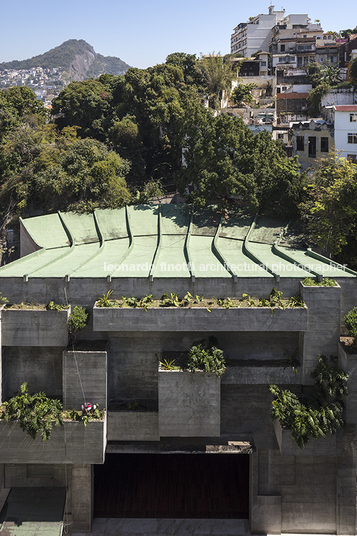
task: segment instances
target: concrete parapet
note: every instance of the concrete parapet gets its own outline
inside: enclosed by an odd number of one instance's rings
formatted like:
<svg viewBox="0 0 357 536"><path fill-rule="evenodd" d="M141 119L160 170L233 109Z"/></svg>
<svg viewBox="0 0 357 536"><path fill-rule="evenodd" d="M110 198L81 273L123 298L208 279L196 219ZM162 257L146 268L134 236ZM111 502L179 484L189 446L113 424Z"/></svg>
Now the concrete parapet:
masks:
<svg viewBox="0 0 357 536"><path fill-rule="evenodd" d="M269 384L278 384L282 385L301 384L301 367L294 369L289 364L283 365L279 365L275 364L271 361L264 363L264 360L252 364L252 359L246 363L242 360L234 366L228 366L221 380L223 384L245 384L249 385L258 384L264 385Z"/></svg>
<svg viewBox="0 0 357 536"><path fill-rule="evenodd" d="M2 346L25 346L29 347L33 346L58 347L65 347L68 342L68 318L70 313L69 309L58 311L51 311L31 309L5 309L1 311L2 342Z"/></svg>
<svg viewBox="0 0 357 536"><path fill-rule="evenodd" d="M185 372L184 371L159 371L158 391L159 397L159 436L164 437L209 437L220 436L220 393L221 379L215 375L202 372Z"/></svg>
<svg viewBox="0 0 357 536"><path fill-rule="evenodd" d="M303 308L288 308L284 310L265 308L213 308L210 313L206 308L150 308L146 311L141 308L107 308L93 307L93 330L102 332L139 331L234 331L281 331L305 331L307 327L307 310Z"/></svg>
<svg viewBox="0 0 357 536"><path fill-rule="evenodd" d="M3 463L12 463L25 464L29 463L54 464L62 463L71 464L77 463L98 464L104 463L107 433L106 418L102 421L92 421L85 427L82 422L64 422L64 426L54 427L50 439L44 442L39 435L35 440L21 429L18 422L5 423L0 420L0 458Z"/></svg>
<svg viewBox="0 0 357 536"><path fill-rule="evenodd" d="M159 423L158 412L122 411L108 411L108 441L160 441L159 430Z"/></svg>
<svg viewBox="0 0 357 536"><path fill-rule="evenodd" d="M303 449L298 446L293 438L290 429L282 428L278 420L275 420L273 423L277 441L279 446L280 453L284 456L304 456L308 455L319 456L336 456L338 453L336 434L333 435L329 434L318 439L311 438L307 444Z"/></svg>

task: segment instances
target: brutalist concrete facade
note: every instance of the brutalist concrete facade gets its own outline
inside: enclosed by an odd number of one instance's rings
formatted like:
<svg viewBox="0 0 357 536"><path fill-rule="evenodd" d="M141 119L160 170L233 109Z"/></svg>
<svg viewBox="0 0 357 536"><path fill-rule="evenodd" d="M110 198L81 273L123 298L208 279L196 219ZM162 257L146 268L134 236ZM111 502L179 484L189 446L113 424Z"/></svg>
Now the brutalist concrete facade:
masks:
<svg viewBox="0 0 357 536"><path fill-rule="evenodd" d="M209 312L198 309L117 310L94 307L98 287L91 291L89 281L73 281L71 290L72 304L86 305L91 312L90 323L78 337L91 341L107 341L104 349L83 352L66 349L60 327L63 313L43 312L42 323L53 337L45 337L35 320L33 333L25 329L20 341L11 311L3 310L1 315L2 359L2 400L11 395L26 380L31 391L44 390L50 395L63 397L65 408L79 407L84 397L108 409L105 422L92 422L86 429L79 423L65 423L64 429L55 429L52 438L46 443L29 438L16 424L0 424L0 458L4 487L51 485L67 488L66 521L72 531L90 530L93 510L93 465L105 461L105 452L155 452L161 448L167 437L175 444L175 437L181 444L193 445L203 437L207 444L222 449L245 440L251 444L250 467L250 531L255 534L307 533L356 534L356 399L355 356L347 356L339 345L342 304L351 303L357 280L348 279L336 287L306 287L295 280L284 280L284 287L299 288L307 308L276 310L255 308L221 309ZM351 374L350 395L346 401L346 427L332 437L310 442L304 451L295 446L287 432L271 421L269 384L289 385L298 391L311 383L310 373L320 353L339 354L341 366ZM230 363L221 379L200 373L193 374L158 370L158 355L187 352L193 342L215 334L221 348L230 356ZM125 406L136 399L146 410L131 413ZM19 280L8 297L18 296L28 283ZM288 362L287 355L295 355L300 362L295 374ZM217 295L217 288L205 281L206 295ZM260 290L256 281L256 297L267 297L264 281ZM166 280L166 289L178 286L176 280ZM184 402L189 399L191 416L184 413ZM34 315L34 311L20 311L24 317ZM41 292L32 296L33 301L40 301ZM72 519L72 513L80 507L80 515ZM194 396L188 393L192 381ZM182 377L184 385L177 384Z"/></svg>
<svg viewBox="0 0 357 536"><path fill-rule="evenodd" d="M300 533L350 535L356 534L356 494L357 358L346 354L339 343L343 316L357 304L357 274L309 250L297 249L287 242L285 224L262 219L204 214L186 205L179 207L136 206L110 211L96 211L94 215L54 214L21 222L21 246L24 257L0 269L0 291L11 303L36 302L45 304L51 302L85 306L90 313L90 322L77 338L87 341L86 351L68 347L67 320L69 311L1 310L0 402L11 396L26 381L31 392L40 391L62 400L66 409L79 409L84 399L107 409L105 420L88 424L66 422L46 444L28 437L16 423L0 424L0 487L53 487L66 488L65 522L68 532L90 531L93 515L94 465L104 463L106 453L203 452L212 457L217 452L228 452L233 456L250 453L249 527L252 534ZM271 398L269 383L290 388L299 394L312 386L311 374L320 353L339 356L341 366L351 375L346 403L346 426L334 436L310 442L304 450L298 449L287 432L270 418ZM241 297L243 293L255 298L268 298L273 287L288 297L301 293L307 308L280 309L260 308L171 308L102 308L95 306L96 299L112 290L111 299L127 296L160 298L164 293L190 294L208 297ZM215 336L230 361L221 379L198 373L159 370L159 360L168 355L170 360L187 352L195 341ZM337 287L306 287L301 282L306 277L336 277ZM171 274L163 268L180 261L180 272ZM123 270L133 264L136 276Z"/></svg>

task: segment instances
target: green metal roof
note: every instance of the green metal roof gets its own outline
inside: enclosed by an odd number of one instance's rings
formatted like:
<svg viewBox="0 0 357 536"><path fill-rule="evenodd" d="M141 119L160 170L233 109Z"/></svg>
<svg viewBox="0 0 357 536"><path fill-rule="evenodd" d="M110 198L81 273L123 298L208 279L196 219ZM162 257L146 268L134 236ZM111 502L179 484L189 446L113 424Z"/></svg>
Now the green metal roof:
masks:
<svg viewBox="0 0 357 536"><path fill-rule="evenodd" d="M287 223L268 217L255 218L243 212L222 214L214 208L196 209L188 205L140 205L111 210L97 210L92 214L59 213L22 220L23 227L40 250L0 268L0 277L53 278L110 278L130 277L159 278L242 278L246 277L271 278L303 278L307 276L356 277L356 273L341 266L331 263L329 259L307 250L293 248L286 242L281 241Z"/></svg>

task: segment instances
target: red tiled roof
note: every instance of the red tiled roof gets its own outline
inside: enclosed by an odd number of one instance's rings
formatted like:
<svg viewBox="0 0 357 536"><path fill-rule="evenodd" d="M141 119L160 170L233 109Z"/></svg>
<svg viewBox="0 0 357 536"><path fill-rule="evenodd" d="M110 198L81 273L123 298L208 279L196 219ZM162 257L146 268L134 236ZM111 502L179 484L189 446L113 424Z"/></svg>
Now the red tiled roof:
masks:
<svg viewBox="0 0 357 536"><path fill-rule="evenodd" d="M305 99L307 98L309 94L307 93L303 93L293 92L291 93L277 93L276 95L277 99Z"/></svg>
<svg viewBox="0 0 357 536"><path fill-rule="evenodd" d="M357 105L338 105L334 107L336 111L353 112L357 112Z"/></svg>

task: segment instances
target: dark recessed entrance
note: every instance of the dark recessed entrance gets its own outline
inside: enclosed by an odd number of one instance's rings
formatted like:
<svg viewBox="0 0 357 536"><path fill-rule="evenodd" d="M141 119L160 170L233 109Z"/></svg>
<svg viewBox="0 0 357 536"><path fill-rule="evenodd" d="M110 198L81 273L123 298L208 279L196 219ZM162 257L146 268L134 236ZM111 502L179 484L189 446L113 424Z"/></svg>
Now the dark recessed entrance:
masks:
<svg viewBox="0 0 357 536"><path fill-rule="evenodd" d="M117 518L184 518L249 519L249 454L108 454L104 465L95 465L94 517Z"/></svg>

